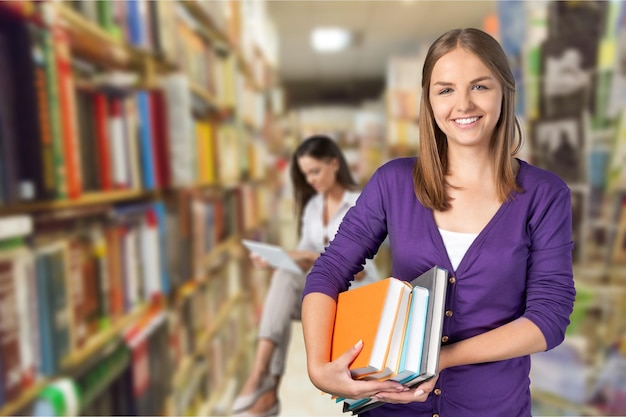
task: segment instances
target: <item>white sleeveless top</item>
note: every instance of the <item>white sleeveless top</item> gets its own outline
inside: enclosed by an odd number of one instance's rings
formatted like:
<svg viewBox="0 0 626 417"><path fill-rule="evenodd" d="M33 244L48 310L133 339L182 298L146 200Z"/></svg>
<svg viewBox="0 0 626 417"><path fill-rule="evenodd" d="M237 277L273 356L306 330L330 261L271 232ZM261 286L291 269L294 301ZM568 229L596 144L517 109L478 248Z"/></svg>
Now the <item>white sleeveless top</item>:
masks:
<svg viewBox="0 0 626 417"><path fill-rule="evenodd" d="M474 240L479 235L472 233L464 233L447 231L440 228L438 228L441 235L451 263L454 270L456 270L462 259Z"/></svg>

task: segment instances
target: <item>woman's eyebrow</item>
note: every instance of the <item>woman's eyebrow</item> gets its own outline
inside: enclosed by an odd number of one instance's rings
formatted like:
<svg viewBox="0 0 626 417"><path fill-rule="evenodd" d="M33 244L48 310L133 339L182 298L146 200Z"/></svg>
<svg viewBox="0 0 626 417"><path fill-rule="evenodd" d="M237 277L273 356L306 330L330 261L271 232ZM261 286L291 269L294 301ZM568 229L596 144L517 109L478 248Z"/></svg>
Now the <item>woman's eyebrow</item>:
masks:
<svg viewBox="0 0 626 417"><path fill-rule="evenodd" d="M470 84L474 84L479 82L488 80L492 80L494 79L490 76L484 76L480 77L471 81Z"/></svg>
<svg viewBox="0 0 626 417"><path fill-rule="evenodd" d="M484 76L480 77L470 81L469 84L474 84L483 81L489 80L493 80L493 77L489 76ZM436 81L432 84L434 85L441 86L450 86L454 85L454 83L445 81Z"/></svg>

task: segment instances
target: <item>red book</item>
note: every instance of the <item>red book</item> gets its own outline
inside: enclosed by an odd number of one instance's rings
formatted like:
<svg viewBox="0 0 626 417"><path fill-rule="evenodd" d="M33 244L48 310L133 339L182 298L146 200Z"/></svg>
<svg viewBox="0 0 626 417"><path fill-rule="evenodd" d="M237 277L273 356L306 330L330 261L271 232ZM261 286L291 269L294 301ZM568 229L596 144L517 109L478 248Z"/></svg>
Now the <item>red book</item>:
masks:
<svg viewBox="0 0 626 417"><path fill-rule="evenodd" d="M149 92L151 112L150 116L151 130L153 135L152 139L155 158L155 171L158 187L164 188L171 186L171 176L169 140L167 136L168 128L167 121L166 106L163 94L160 90L154 90Z"/></svg>
<svg viewBox="0 0 626 417"><path fill-rule="evenodd" d="M15 260L10 258L0 259L0 304L2 307L2 314L0 314L0 386L3 390L4 401L11 401L18 397L21 389L22 377L19 338L19 329L20 317L18 317L18 311L15 281Z"/></svg>
<svg viewBox="0 0 626 417"><path fill-rule="evenodd" d="M108 118L108 100L106 94L99 92L94 95L94 109L96 141L96 149L98 154L99 170L100 168L99 176L100 186L101 190L113 190L111 159L109 145Z"/></svg>

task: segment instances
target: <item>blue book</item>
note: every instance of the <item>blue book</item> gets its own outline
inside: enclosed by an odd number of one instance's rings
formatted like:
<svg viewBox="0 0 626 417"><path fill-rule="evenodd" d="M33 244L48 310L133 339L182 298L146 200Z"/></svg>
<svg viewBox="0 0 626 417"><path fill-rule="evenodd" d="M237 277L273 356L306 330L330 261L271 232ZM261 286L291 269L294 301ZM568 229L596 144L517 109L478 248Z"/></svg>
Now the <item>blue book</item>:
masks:
<svg viewBox="0 0 626 417"><path fill-rule="evenodd" d="M169 294L171 289L171 283L167 261L167 229L166 222L167 224L167 217L164 203L161 201L154 203L153 207L157 218L157 223L159 239L159 249L162 255L160 257L161 283L161 289L164 294Z"/></svg>
<svg viewBox="0 0 626 417"><path fill-rule="evenodd" d="M149 97L147 91L138 91L136 94L137 100L139 131L139 140L141 159L141 169L144 189L148 190L152 190L156 189L156 179L155 168L154 151L152 143L151 112Z"/></svg>
<svg viewBox="0 0 626 417"><path fill-rule="evenodd" d="M53 340L54 314L51 297L52 291L49 273L48 258L48 254L41 253L36 255L36 271L37 291L38 317L40 325L39 332L39 336L41 356L41 371L43 375L48 376L54 375L58 369L55 359L55 345Z"/></svg>
<svg viewBox="0 0 626 417"><path fill-rule="evenodd" d="M412 299L403 347L397 374L390 379L403 383L413 379L423 372L426 372L426 367L421 365L426 363L425 353L423 346L425 331L429 292L426 288L415 286L412 291Z"/></svg>
<svg viewBox="0 0 626 417"><path fill-rule="evenodd" d="M146 6L143 0L126 0L126 16L128 32L128 43L137 47L147 47L146 25L145 21L146 17Z"/></svg>

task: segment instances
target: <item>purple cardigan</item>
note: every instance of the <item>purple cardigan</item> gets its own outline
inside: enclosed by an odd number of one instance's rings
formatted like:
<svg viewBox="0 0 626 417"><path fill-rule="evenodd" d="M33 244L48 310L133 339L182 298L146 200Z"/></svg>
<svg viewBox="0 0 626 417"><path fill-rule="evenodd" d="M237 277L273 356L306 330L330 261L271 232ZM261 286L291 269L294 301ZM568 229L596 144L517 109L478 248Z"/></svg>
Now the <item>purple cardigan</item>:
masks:
<svg viewBox="0 0 626 417"><path fill-rule="evenodd" d="M575 295L572 267L572 218L570 190L562 180L554 174L521 161L517 180L525 192L516 193L509 202L504 203L471 245L455 272L452 268L431 210L424 207L415 197L412 175L415 158L400 158L389 162L379 168L365 187L355 206L347 213L334 240L316 262L307 279L303 295L318 291L337 299L338 293L347 289L351 277L361 269L364 259L373 257L384 240L388 235L392 257L392 276L410 281L436 264L450 270L446 307L453 315L445 318L443 332L449 344L477 335L523 316L535 323L543 333L549 350L562 342L572 309ZM441 372L437 385L439 395L431 394L426 402L403 405L386 405L367 412L363 416L431 416L436 413L443 417L531 416L531 402L529 384L530 356L510 360L449 368Z"/></svg>

